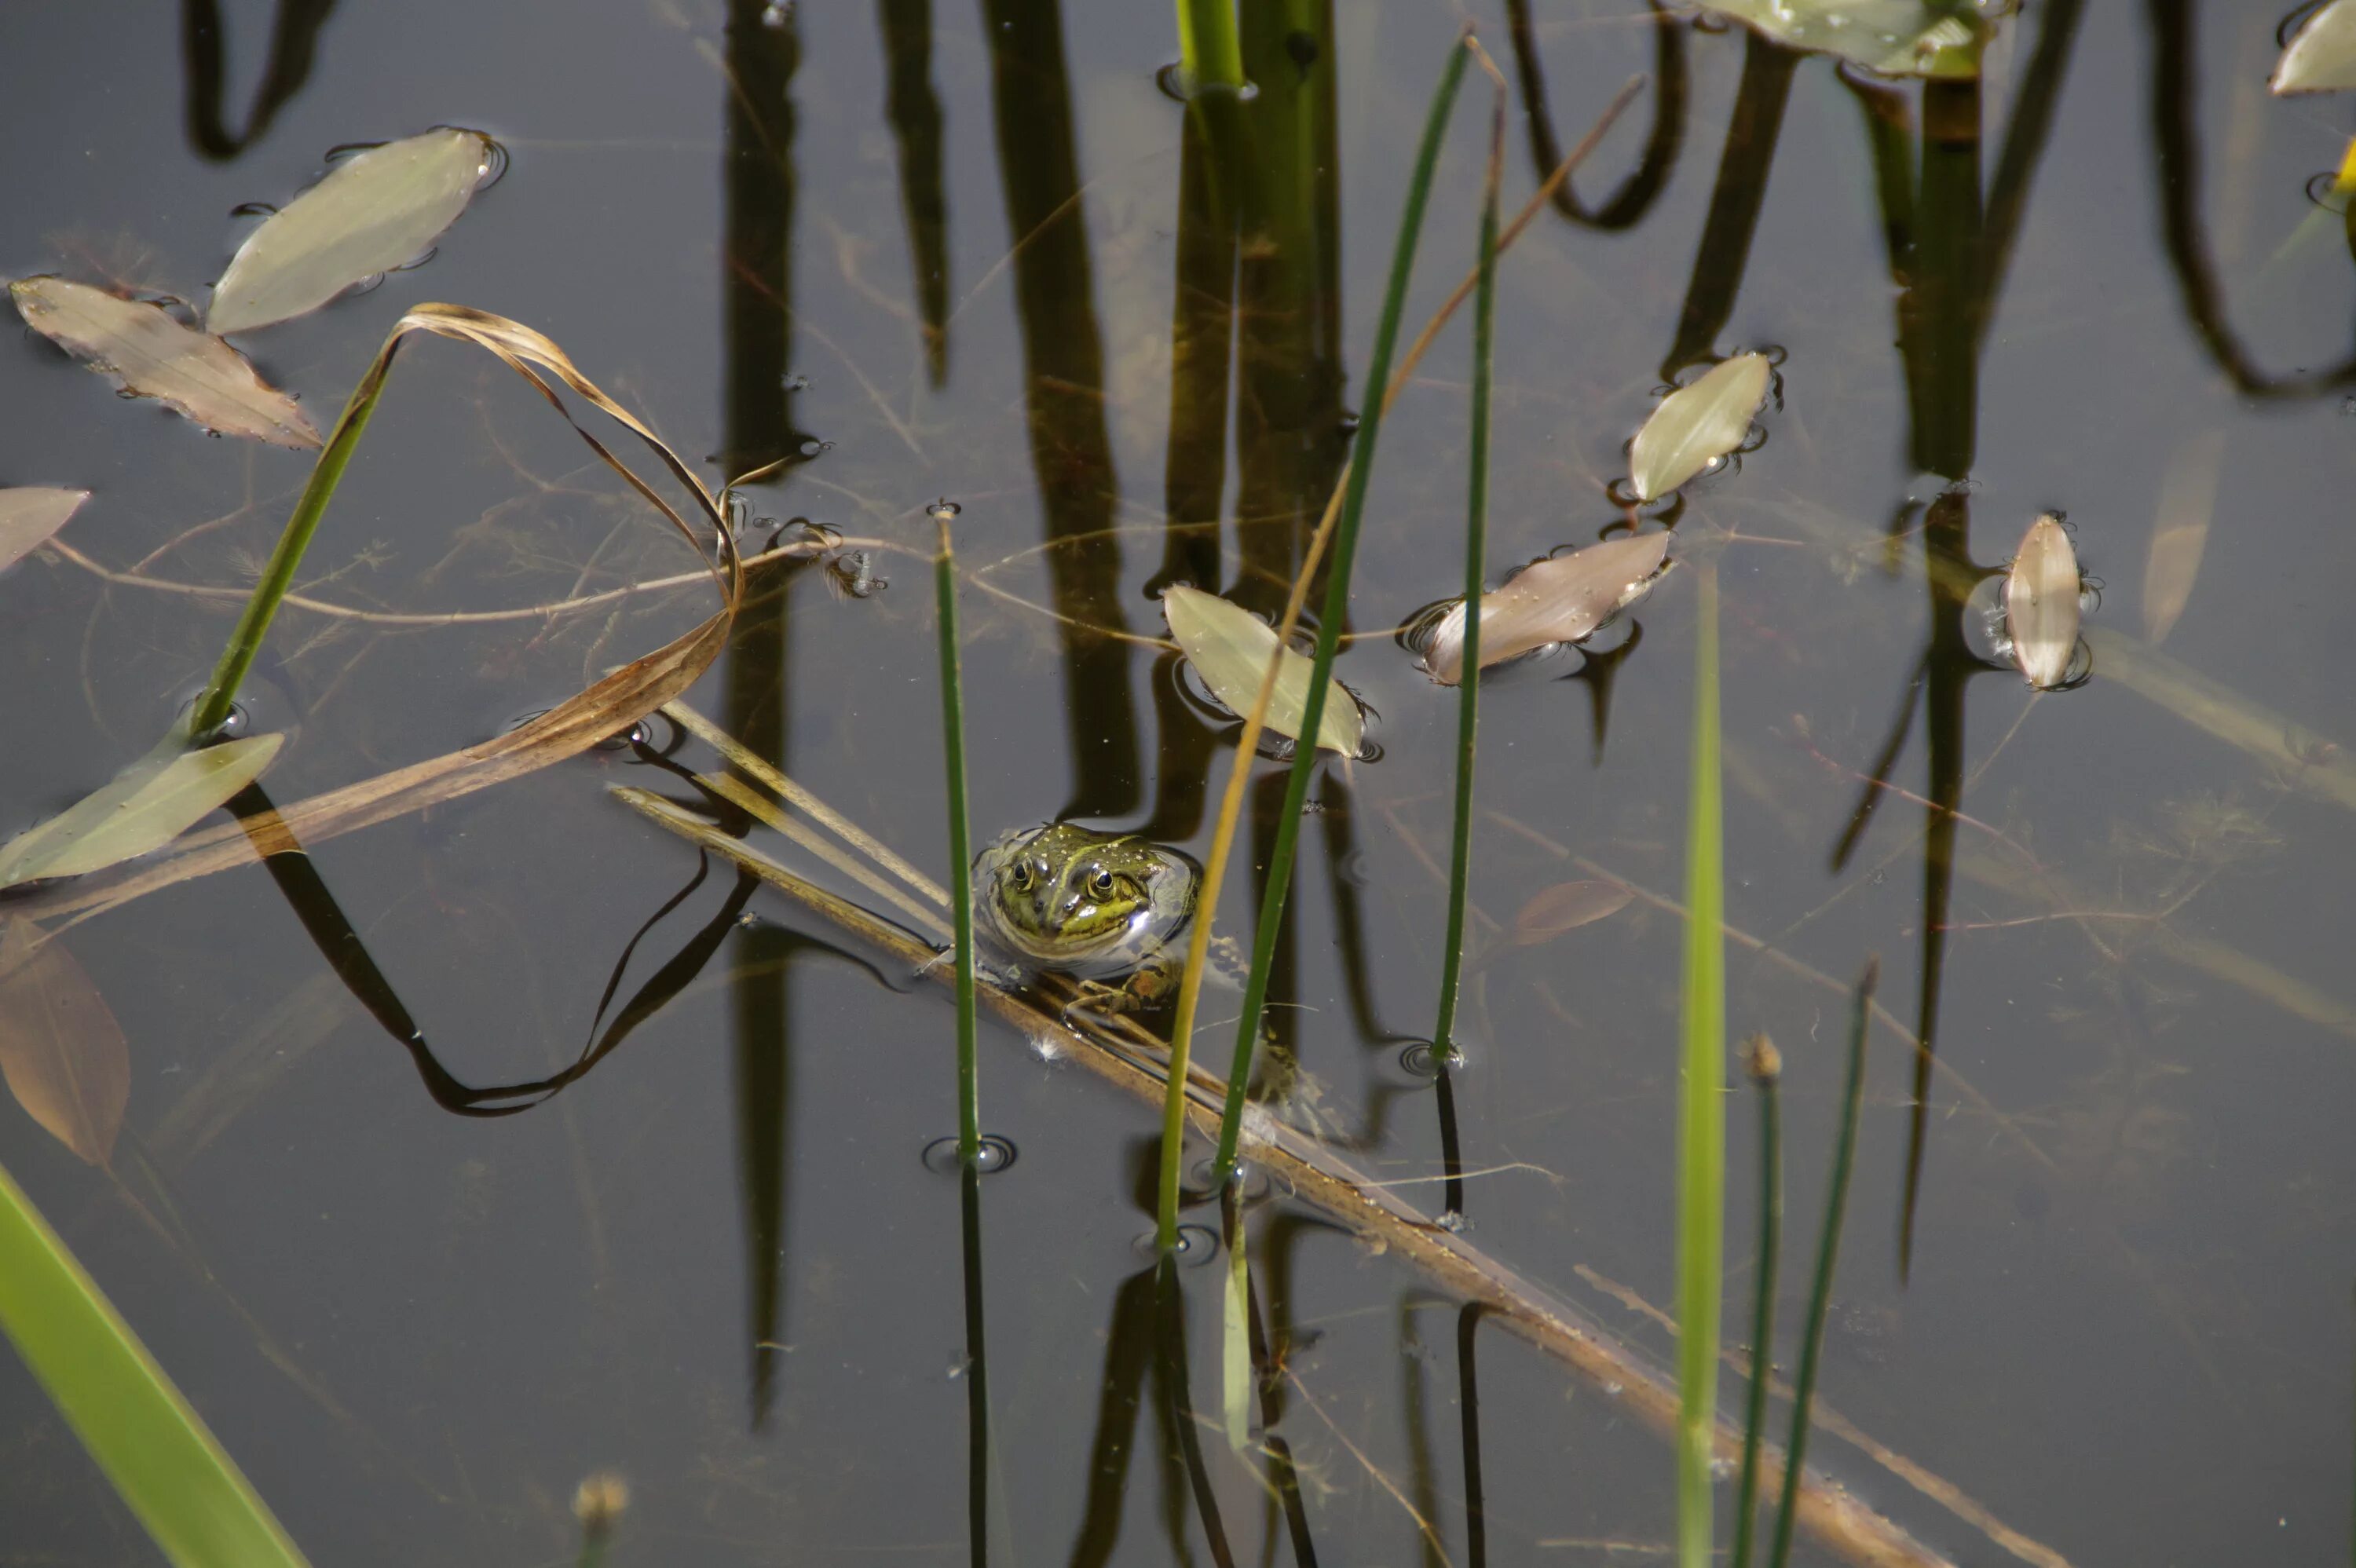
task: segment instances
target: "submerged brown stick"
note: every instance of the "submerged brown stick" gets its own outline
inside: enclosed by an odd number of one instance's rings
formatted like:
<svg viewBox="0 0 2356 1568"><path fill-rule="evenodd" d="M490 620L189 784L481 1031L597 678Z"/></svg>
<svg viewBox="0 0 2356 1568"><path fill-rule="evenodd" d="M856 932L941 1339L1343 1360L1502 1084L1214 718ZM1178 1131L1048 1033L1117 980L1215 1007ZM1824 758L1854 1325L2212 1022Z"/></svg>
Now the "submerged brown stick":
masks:
<svg viewBox="0 0 2356 1568"><path fill-rule="evenodd" d="M1395 1253L1441 1289L1483 1305L1502 1326L1603 1390L1665 1440L1676 1431L1677 1392L1661 1370L1571 1306L1524 1278L1456 1233L1448 1232L1316 1141L1257 1109L1247 1113L1243 1136L1251 1158L1276 1181L1353 1232L1378 1252ZM1076 1029L1012 993L983 984L979 999L1051 1060L1069 1059L1153 1106L1165 1097L1164 1068L1152 1056L1163 1044L1126 1019L1106 1026L1084 1016ZM898 927L807 881L658 795L625 785L613 791L619 800L702 848L757 874L817 913L939 981L953 977L933 951ZM1812 1476L1803 1479L1799 1521L1820 1544L1847 1561L1876 1568L1941 1568L1951 1562L1829 1481ZM1198 1071L1190 1072L1186 1113L1199 1135L1215 1136L1224 1084ZM1717 1452L1730 1461L1740 1455L1741 1434L1722 1419L1714 1433ZM1762 1473L1771 1484L1783 1474L1780 1450L1762 1450Z"/></svg>

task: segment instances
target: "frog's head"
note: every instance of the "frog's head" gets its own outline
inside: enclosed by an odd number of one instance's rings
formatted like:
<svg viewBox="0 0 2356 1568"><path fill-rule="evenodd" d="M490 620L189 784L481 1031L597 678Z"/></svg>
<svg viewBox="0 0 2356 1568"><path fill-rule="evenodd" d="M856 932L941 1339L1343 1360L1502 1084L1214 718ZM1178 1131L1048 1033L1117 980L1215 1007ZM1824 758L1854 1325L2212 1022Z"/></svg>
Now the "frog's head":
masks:
<svg viewBox="0 0 2356 1568"><path fill-rule="evenodd" d="M1119 939L1151 904L1151 882L1164 861L1142 840L1111 837L1067 824L1056 824L1005 840L983 855L980 869L987 880L985 893L1004 927L1023 944L1044 954L1080 952Z"/></svg>

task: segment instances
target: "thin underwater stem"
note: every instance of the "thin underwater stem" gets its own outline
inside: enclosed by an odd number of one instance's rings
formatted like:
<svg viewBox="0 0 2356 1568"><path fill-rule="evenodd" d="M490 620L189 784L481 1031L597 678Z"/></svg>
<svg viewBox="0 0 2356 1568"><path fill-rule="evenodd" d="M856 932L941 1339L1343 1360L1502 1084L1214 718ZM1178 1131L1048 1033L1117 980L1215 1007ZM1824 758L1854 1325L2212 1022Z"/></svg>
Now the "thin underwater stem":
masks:
<svg viewBox="0 0 2356 1568"><path fill-rule="evenodd" d="M1326 598L1300 734L1318 737L1342 623L1346 613L1348 583L1414 252L1450 110L1470 56L1462 43L1453 47L1430 106L1406 202L1365 384L1365 407L1333 542ZM1313 740L1296 750L1269 864L1214 1167L1221 1180L1233 1166L1244 1093L1257 1037L1309 778L1319 756ZM1181 988L1181 1015L1174 1028L1161 1160L1156 1244L1166 1253L1176 1247L1181 1159L1185 1120L1186 1052L1198 983ZM1200 969L1196 955L1189 971Z"/></svg>
<svg viewBox="0 0 2356 1568"><path fill-rule="evenodd" d="M1697 569L1697 655L1687 854L1687 908L1682 990L1683 1040L1678 1130L1677 1311L1680 1409L1676 1451L1678 1552L1681 1568L1708 1568L1711 1558L1713 1455L1724 1223L1724 972L1722 798L1719 726L1718 582L1714 565Z"/></svg>
<svg viewBox="0 0 2356 1568"><path fill-rule="evenodd" d="M1872 998L1879 978L1879 959L1869 959L1853 994L1841 1122L1828 1188L1825 1221L1795 1377L1793 1424L1786 1451L1782 1500L1770 1562L1772 1568L1783 1568L1789 1559L1804 1469L1804 1454L1812 1401L1837 1253L1861 1108L1867 1036Z"/></svg>

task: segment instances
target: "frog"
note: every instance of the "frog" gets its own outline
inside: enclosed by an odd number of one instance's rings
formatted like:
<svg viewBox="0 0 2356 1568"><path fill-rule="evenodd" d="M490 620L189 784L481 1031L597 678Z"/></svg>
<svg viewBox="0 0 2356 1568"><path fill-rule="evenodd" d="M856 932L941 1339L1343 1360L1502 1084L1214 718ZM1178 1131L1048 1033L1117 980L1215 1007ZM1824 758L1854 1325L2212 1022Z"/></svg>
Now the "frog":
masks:
<svg viewBox="0 0 2356 1568"><path fill-rule="evenodd" d="M1173 998L1184 965L1186 932L1195 913L1202 875L1200 864L1184 852L1129 834L1103 832L1071 823L1052 823L1004 833L977 857L974 868L977 923L987 938L1015 961L1013 977L1018 985L1044 971L1066 974L1079 983L1079 1002L1115 1013L1156 1008Z"/></svg>

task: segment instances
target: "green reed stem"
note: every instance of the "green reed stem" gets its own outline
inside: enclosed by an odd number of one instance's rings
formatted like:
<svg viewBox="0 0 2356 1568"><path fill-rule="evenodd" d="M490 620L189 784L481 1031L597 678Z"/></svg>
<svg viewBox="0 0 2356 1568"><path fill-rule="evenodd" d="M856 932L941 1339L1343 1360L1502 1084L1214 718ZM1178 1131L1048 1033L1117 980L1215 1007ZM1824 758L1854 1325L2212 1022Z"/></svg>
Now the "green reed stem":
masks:
<svg viewBox="0 0 2356 1568"><path fill-rule="evenodd" d="M246 604L191 720L189 736L200 742L230 719L236 693L256 657L279 604L292 587L294 578L380 400L386 380L380 367L356 387L318 459Z"/></svg>
<svg viewBox="0 0 2356 1568"><path fill-rule="evenodd" d="M1680 1568L1709 1568L1711 1555L1713 1452L1724 1229L1724 1018L1723 856L1719 680L1718 584L1713 565L1697 570L1697 654L1687 855L1687 920L1683 967L1683 1043L1680 1089L1677 1276L1680 1406L1676 1471L1678 1544Z"/></svg>
<svg viewBox="0 0 2356 1568"><path fill-rule="evenodd" d="M1753 1037L1746 1047L1745 1063L1756 1089L1760 1117L1760 1210L1757 1231L1754 1300L1751 1340L1751 1377L1744 1426L1731 1568L1750 1568L1757 1508L1759 1465L1772 1361L1772 1323L1783 1210L1781 1134L1779 1094L1781 1056L1764 1033Z"/></svg>
<svg viewBox="0 0 2356 1568"><path fill-rule="evenodd" d="M1430 105L1403 209L1379 322L1370 358L1343 507L1336 524L1310 685L1267 874L1213 1168L1225 1179L1234 1165L1244 1097L1257 1041L1311 773L1315 766L1331 670L1346 612L1352 566L1384 411L1383 404L1417 244L1449 112L1471 55L1461 41L1451 51ZM1184 1089L1182 1074L1173 1069L1165 1112L1158 1237L1164 1251L1174 1247Z"/></svg>
<svg viewBox="0 0 2356 1568"><path fill-rule="evenodd" d="M103 1473L172 1564L208 1568L300 1568L305 1557L218 1440L5 1169L0 1168L0 1327Z"/></svg>
<svg viewBox="0 0 2356 1568"><path fill-rule="evenodd" d="M936 510L939 546L935 560L946 779L951 863L950 883L957 981L958 1144L960 1164L972 1168L980 1158L975 967L967 781L954 563L948 509Z"/></svg>
<svg viewBox="0 0 2356 1568"><path fill-rule="evenodd" d="M1872 996L1878 983L1879 959L1869 959L1853 992L1842 1112L1806 1322L1799 1350L1792 1427L1785 1457L1786 1468L1770 1564L1781 1568L1788 1563L1797 1516L1797 1498L1803 1474L1810 1410L1832 1285L1861 1108L1867 1036Z"/></svg>
<svg viewBox="0 0 2356 1568"><path fill-rule="evenodd" d="M1442 1074L1460 1059L1454 1041L1469 880L1478 706L1482 609L1484 574L1494 325L1494 292L1505 104L1501 93L1495 101L1480 222L1469 427L1469 471L1464 564L1464 624L1459 692L1454 822L1442 972L1433 1047Z"/></svg>
<svg viewBox="0 0 2356 1568"><path fill-rule="evenodd" d="M1182 69L1189 91L1205 87L1237 89L1244 85L1243 67L1233 0L1176 0L1176 16Z"/></svg>

